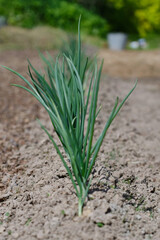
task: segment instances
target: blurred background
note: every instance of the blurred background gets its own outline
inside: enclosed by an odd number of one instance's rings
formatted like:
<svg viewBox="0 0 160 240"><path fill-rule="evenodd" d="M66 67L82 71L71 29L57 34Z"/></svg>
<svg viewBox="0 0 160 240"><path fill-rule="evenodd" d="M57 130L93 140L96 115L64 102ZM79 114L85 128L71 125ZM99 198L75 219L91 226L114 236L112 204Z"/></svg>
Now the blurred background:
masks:
<svg viewBox="0 0 160 240"><path fill-rule="evenodd" d="M90 55L98 55L105 60L103 71L112 77L133 78L159 78L160 74L159 62L160 58L160 4L159 0L104 0L44 0L0 0L0 51L19 50L23 50L27 49L27 52L21 54L26 59L27 57L31 59L34 51L38 49L42 51L45 50L54 51L58 50L63 51L68 51L65 47L70 47L74 50L76 42L78 19L81 14L81 35L85 48L85 52ZM108 49L117 50L125 49L125 51L111 51ZM120 47L121 38L125 38Z"/></svg>
<svg viewBox="0 0 160 240"><path fill-rule="evenodd" d="M31 47L52 48L56 48L60 43L59 39L65 38L66 32L77 32L77 23L80 15L82 15L82 31L84 39L89 39L89 42L100 46L107 47L106 42L106 35L110 32L122 32L128 34L128 43L127 48L137 49L143 47L150 49L160 48L160 1L156 0L152 1L148 0L70 0L7 0L0 0L0 25L1 27L6 24L11 27L1 29L0 36L0 48L22 48L29 45Z"/></svg>

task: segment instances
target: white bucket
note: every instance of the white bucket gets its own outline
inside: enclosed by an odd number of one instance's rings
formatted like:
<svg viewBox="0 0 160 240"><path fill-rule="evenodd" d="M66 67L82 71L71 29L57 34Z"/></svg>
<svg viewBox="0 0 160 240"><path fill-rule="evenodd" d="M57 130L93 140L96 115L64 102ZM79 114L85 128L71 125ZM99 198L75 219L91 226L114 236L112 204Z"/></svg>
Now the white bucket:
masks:
<svg viewBox="0 0 160 240"><path fill-rule="evenodd" d="M109 49L114 50L121 50L125 48L127 41L127 34L121 33L109 33L107 36L108 43L109 47Z"/></svg>

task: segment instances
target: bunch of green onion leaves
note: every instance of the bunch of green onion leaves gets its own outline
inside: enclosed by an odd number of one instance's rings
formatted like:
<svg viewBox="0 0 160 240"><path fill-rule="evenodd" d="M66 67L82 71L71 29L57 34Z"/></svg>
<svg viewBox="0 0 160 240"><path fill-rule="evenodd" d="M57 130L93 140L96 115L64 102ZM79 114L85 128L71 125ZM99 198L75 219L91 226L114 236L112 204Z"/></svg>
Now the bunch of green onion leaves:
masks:
<svg viewBox="0 0 160 240"><path fill-rule="evenodd" d="M92 60L92 64L89 63L88 58L82 58L81 48L80 25L80 21L79 19L78 30L78 43L76 56L74 56L74 61L71 56L64 53L57 56L56 61L49 55L49 59L40 53L40 55L45 64L45 75L39 72L33 67L29 61L28 70L30 81L15 71L7 67L3 66L21 78L27 85L27 87L13 83L14 86L24 89L34 96L42 105L48 113L49 116L54 129L64 149L69 161L64 157L54 139L44 126L40 123L41 127L46 133L53 144L71 180L76 194L78 198L78 216L82 214L83 207L87 198L92 179L91 174L93 170L97 156L107 131L112 122L127 99L136 87L136 84L120 104L118 104L118 97L117 97L113 108L103 130L96 141L93 143L95 124L98 115L100 111L97 106L99 87L103 62L99 67L96 58Z"/></svg>

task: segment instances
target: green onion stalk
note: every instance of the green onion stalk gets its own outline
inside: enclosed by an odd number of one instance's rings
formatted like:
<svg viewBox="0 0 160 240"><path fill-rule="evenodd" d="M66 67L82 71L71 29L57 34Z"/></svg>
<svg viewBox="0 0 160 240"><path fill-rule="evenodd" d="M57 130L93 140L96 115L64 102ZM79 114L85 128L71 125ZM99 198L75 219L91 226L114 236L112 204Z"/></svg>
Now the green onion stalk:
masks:
<svg viewBox="0 0 160 240"><path fill-rule="evenodd" d="M55 61L48 53L48 58L41 54L39 55L45 63L45 75L37 71L28 60L28 72L30 79L30 81L17 72L7 67L2 66L12 72L22 79L27 85L26 87L22 85L14 84L12 85L24 89L36 98L46 110L50 118L53 127L70 161L66 161L59 148L52 136L39 120L38 121L41 127L46 133L53 144L70 178L78 198L78 215L81 216L82 214L83 207L87 198L92 179L91 174L94 167L97 156L107 131L111 124L123 105L135 88L137 83L135 85L120 104L118 104L119 100L117 97L110 115L100 135L93 145L95 122L100 111L100 110L97 106L98 94L103 62L99 66L95 57L90 64L87 57L82 59L81 47L80 25L80 21L79 19L78 30L78 45L76 59L73 60L71 56L65 53L58 55ZM87 88L83 87L85 82L87 83Z"/></svg>

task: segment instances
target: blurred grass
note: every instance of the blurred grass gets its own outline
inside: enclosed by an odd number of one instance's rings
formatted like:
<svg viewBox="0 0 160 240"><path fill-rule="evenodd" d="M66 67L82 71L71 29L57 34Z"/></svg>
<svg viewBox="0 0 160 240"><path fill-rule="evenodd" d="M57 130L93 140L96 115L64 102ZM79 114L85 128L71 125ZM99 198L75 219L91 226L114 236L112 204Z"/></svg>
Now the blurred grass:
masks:
<svg viewBox="0 0 160 240"><path fill-rule="evenodd" d="M4 26L6 27L0 28L0 51L7 50L17 50L30 49L49 50L54 49L61 48L62 44L67 41L69 33L65 31L60 29L47 26L39 26L32 29L26 29L18 27L8 26ZM97 37L89 36L82 34L82 39L86 44L93 45L99 47L104 47L106 43L106 41Z"/></svg>
<svg viewBox="0 0 160 240"><path fill-rule="evenodd" d="M160 35L158 34L149 34L148 36L147 34L146 40L148 44L148 49L160 49Z"/></svg>
<svg viewBox="0 0 160 240"><path fill-rule="evenodd" d="M141 49L139 48L134 50L134 51L137 50L145 51L146 50L151 50L160 49L160 35L155 33L151 34L149 34L145 37L143 38L145 39L147 43L147 47L145 49ZM128 49L132 50L131 49L129 46L129 42L136 41L140 38L138 35L130 34L128 37L128 44L127 49Z"/></svg>
<svg viewBox="0 0 160 240"><path fill-rule="evenodd" d="M39 26L32 29L28 29L12 26L6 26L1 28L0 29L0 51L7 50L19 50L30 49L49 50L62 48L63 44L68 41L68 36L72 33L69 33L61 29L47 26ZM84 43L85 44L89 46L94 46L98 48L107 48L107 41L98 37L93 36L89 36L83 33L82 34L82 39ZM146 40L148 45L146 49L143 50L144 51L145 50L160 49L160 35L156 34L151 34L146 36ZM134 41L139 39L139 35L129 35L129 42ZM128 46L127 49L131 49ZM138 50L142 50L143 49L136 49ZM77 37L76 34L75 37Z"/></svg>
<svg viewBox="0 0 160 240"><path fill-rule="evenodd" d="M23 49L33 49L37 48L41 50L46 49L46 50L50 49L54 49L58 47L62 44L62 39L66 39L66 34L63 30L50 27L46 26L44 27L38 27L31 29L26 29L18 27L7 26L0 29L0 51L5 50L18 49L16 50Z"/></svg>

